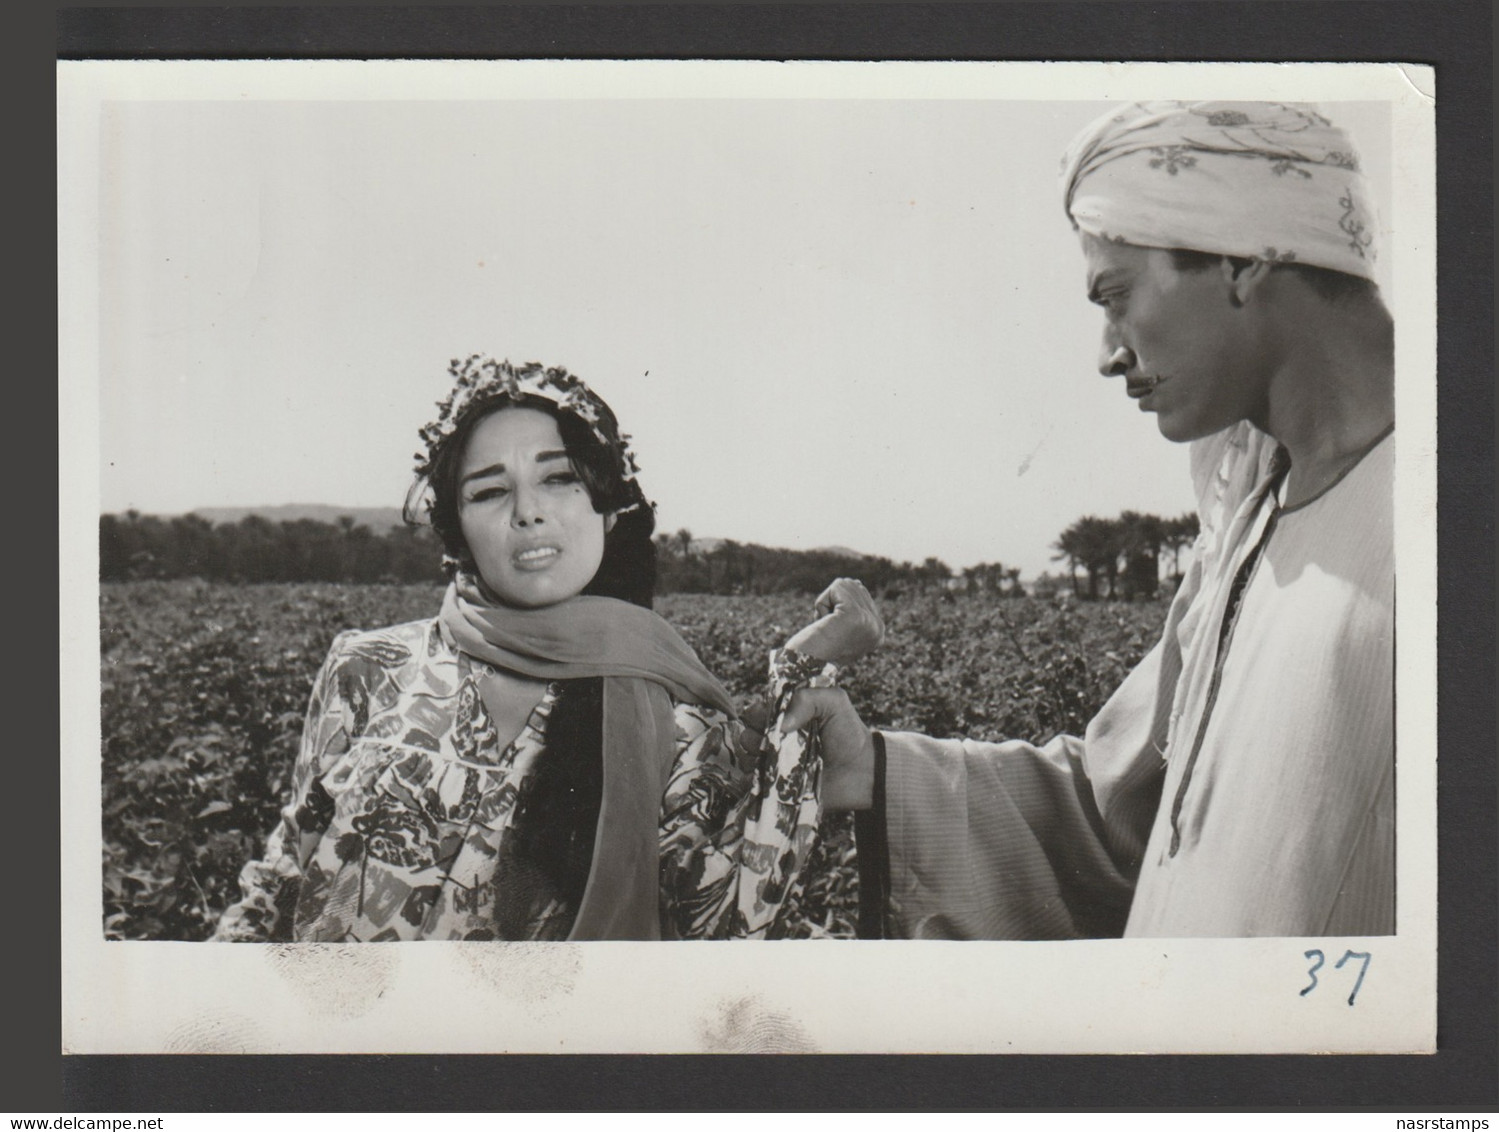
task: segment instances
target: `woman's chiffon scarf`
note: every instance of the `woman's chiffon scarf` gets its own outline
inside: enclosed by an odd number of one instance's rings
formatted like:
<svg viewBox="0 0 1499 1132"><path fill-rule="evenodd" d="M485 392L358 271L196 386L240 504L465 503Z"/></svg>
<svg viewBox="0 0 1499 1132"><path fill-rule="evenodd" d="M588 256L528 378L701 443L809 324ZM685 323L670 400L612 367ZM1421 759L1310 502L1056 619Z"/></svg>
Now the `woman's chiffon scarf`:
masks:
<svg viewBox="0 0 1499 1132"><path fill-rule="evenodd" d="M569 940L659 940L659 831L661 797L676 747L675 701L687 701L736 715L728 693L671 625L648 609L613 598L582 595L540 610L513 608L494 600L477 581L460 573L445 593L440 620L460 650L488 664L542 680L603 678L603 788L591 867Z"/></svg>

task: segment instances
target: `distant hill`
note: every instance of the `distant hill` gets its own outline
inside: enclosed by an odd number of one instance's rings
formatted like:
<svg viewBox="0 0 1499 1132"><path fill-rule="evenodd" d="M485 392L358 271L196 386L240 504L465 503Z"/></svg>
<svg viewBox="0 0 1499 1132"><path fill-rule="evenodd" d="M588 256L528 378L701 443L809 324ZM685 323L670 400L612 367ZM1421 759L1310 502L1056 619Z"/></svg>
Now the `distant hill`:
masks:
<svg viewBox="0 0 1499 1132"><path fill-rule="evenodd" d="M861 552L843 546L824 546L814 548L809 552L856 559L861 559L869 557Z"/></svg>
<svg viewBox="0 0 1499 1132"><path fill-rule="evenodd" d="M801 553L833 556L857 560L862 560L873 556L842 546L823 546L800 551L788 551L792 553ZM692 538L690 545L691 553L697 555L710 554L722 547L728 540L715 537ZM769 550L787 550L781 547L760 547ZM759 544L741 543L742 546L759 546Z"/></svg>
<svg viewBox="0 0 1499 1132"><path fill-rule="evenodd" d="M335 525L341 516L349 516L359 525L367 526L372 532L381 534L404 524L400 509L392 507L343 507L321 504L285 504L276 506L199 508L190 513L216 524L233 524L252 514L262 517L272 522L293 521L308 519Z"/></svg>

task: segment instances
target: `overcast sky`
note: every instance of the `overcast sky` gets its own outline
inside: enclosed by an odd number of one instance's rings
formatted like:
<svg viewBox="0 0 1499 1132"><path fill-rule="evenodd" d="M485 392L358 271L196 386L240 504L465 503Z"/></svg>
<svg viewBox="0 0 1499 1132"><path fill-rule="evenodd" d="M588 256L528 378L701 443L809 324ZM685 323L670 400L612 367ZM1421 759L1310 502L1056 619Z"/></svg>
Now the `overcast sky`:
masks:
<svg viewBox="0 0 1499 1132"><path fill-rule="evenodd" d="M406 492L417 431L448 387L447 360L474 352L565 366L591 382L631 434L661 528L787 547L838 545L912 561L936 554L955 567L998 559L1033 574L1052 568L1050 543L1076 517L1132 509L1176 515L1193 507L1185 457L1095 364L1102 315L1084 300L1082 257L1062 211L1056 173L1066 143L1109 104L1096 98L710 98L498 97L482 83L443 99L282 97L275 86L249 84L239 99L139 96L104 103L99 120L99 507L179 513L198 507L304 503L398 507ZM1323 106L1353 131L1382 206L1388 197L1390 141L1384 106Z"/></svg>

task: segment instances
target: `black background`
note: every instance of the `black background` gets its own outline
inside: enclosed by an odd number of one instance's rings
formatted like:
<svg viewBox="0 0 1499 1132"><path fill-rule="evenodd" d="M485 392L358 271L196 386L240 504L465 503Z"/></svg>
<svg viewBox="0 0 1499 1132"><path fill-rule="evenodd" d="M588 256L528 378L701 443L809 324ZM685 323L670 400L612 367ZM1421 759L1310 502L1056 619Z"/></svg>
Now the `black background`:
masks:
<svg viewBox="0 0 1499 1132"><path fill-rule="evenodd" d="M15 41L25 58L9 70L39 84L21 106L46 102L54 58L587 58L1397 61L1434 64L1438 70L1440 871L1439 1052L1433 1056L1338 1057L738 1056L60 1056L57 825L54 717L41 712L10 742L8 853L12 929L4 963L13 1009L6 1028L22 1049L9 1057L0 1110L61 1114L208 1111L782 1110L1381 1109L1410 1113L1499 1107L1495 802L1492 17L1487 0L1296 0L1080 3L1024 0L1009 3L496 5L490 7L24 8ZM39 358L8 376L13 419L7 451L14 523L50 526L46 480L48 429L22 425L28 412L42 422L53 403L43 375L55 361L42 344ZM16 702L49 704L51 623L27 627L36 610L12 609L12 657L25 657ZM55 180L39 176L38 199L10 207L20 241L41 243L25 301L46 303L56 244L24 211L55 216ZM11 128L13 170L55 168L51 123ZM52 560L44 537L22 566L23 584L50 593Z"/></svg>

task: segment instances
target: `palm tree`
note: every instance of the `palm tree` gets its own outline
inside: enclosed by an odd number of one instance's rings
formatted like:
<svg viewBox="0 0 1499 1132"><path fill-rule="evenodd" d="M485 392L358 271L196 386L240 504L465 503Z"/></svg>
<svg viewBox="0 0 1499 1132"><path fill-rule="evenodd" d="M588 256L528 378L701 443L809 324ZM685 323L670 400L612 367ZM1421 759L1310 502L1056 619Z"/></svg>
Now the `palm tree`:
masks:
<svg viewBox="0 0 1499 1132"><path fill-rule="evenodd" d="M1016 597L1025 596L1019 580L1021 571L1017 566L1003 569L1004 576L1008 584L1007 596Z"/></svg>
<svg viewBox="0 0 1499 1132"><path fill-rule="evenodd" d="M918 568L918 575L925 581L935 584L940 587L948 579L952 577L952 570L946 563L934 556L928 556Z"/></svg>
<svg viewBox="0 0 1499 1132"><path fill-rule="evenodd" d="M1077 572L1083 561L1083 547L1078 528L1078 524L1074 523L1063 531L1052 547L1058 552L1051 557L1053 561L1065 560L1068 566L1074 595L1080 595Z"/></svg>
<svg viewBox="0 0 1499 1132"><path fill-rule="evenodd" d="M1124 561L1126 597L1142 596L1153 597L1158 591L1160 550L1166 539L1166 521L1153 514L1144 514L1127 510L1118 519L1121 557Z"/></svg>
<svg viewBox="0 0 1499 1132"><path fill-rule="evenodd" d="M1180 552L1193 545L1200 531L1200 523L1198 515L1194 512L1190 512L1165 521L1165 541L1172 554L1172 579L1178 583L1181 577L1180 562Z"/></svg>
<svg viewBox="0 0 1499 1132"><path fill-rule="evenodd" d="M1121 528L1117 520L1104 519L1094 516L1084 516L1063 531L1055 546L1068 561L1072 574L1075 593L1077 589L1076 568L1081 565L1088 577L1088 598L1093 599L1099 597L1099 579L1107 580L1108 598L1114 596L1121 542Z"/></svg>

